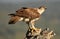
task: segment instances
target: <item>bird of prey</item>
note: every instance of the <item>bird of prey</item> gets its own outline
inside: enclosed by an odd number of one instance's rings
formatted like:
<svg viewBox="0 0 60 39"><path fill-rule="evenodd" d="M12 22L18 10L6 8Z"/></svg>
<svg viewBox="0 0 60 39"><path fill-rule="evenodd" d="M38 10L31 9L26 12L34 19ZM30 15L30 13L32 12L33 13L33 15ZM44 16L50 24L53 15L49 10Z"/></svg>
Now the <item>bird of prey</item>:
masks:
<svg viewBox="0 0 60 39"><path fill-rule="evenodd" d="M39 19L42 13L46 10L46 6L40 6L39 8L35 8L27 7L23 7L17 10L16 13L8 14L12 17L11 18L8 23L9 24L14 24L19 21L23 21L27 23L28 25L29 26L34 28L35 21Z"/></svg>

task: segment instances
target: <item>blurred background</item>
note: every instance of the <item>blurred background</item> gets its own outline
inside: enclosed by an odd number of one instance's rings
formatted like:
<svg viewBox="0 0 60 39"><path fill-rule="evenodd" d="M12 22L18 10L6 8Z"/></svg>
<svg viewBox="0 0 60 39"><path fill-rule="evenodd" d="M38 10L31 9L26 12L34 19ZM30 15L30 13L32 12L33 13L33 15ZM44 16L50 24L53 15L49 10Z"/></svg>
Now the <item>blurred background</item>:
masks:
<svg viewBox="0 0 60 39"><path fill-rule="evenodd" d="M60 25L60 0L48 0L46 3L46 0L0 0L0 39L24 39L26 31L28 27L26 24L27 23L21 22L17 22L17 23L13 25L9 25L8 22L10 18L11 17L7 15L10 13L15 13L15 11L22 7L38 7L42 5L46 5L47 6L47 10L42 14L40 19L38 20L40 21L37 21L35 26L38 27L42 28L43 29L47 27L51 28L50 29L50 30L54 30L54 31L57 35L52 39L60 39L60 29L59 31Z"/></svg>

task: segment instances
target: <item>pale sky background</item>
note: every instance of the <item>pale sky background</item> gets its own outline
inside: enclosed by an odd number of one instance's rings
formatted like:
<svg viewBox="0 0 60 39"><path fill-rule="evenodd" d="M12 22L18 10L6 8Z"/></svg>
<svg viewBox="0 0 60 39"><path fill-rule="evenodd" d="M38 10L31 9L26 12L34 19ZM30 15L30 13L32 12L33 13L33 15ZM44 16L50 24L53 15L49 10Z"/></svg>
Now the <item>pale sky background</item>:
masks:
<svg viewBox="0 0 60 39"><path fill-rule="evenodd" d="M13 2L21 2L32 1L46 1L44 0L0 0L0 4L1 2L5 3L4 2L6 3ZM52 1L50 2L55 1L60 1L60 0L48 0L49 2Z"/></svg>
<svg viewBox="0 0 60 39"><path fill-rule="evenodd" d="M28 27L27 24L24 23L24 22L18 22L15 24L14 25L9 25L8 22L10 18L9 17L8 14L10 14L10 13L15 13L16 10L20 9L21 7L39 7L40 5L46 5L47 6L47 10L44 12L44 14L43 13L39 21L39 20L36 22L36 25L35 25L36 27L40 27L40 28L46 28L46 27L49 27L51 30L54 30L55 33L57 34L56 37L54 39L60 39L60 8L59 7L60 7L60 0L48 0L48 2L46 3L46 0L0 0L0 39L4 38L4 39L13 39L14 38L14 39L23 39L23 37L25 35L27 28ZM1 38L1 37L3 37ZM12 37L14 37L12 38ZM9 37L9 38L8 38Z"/></svg>

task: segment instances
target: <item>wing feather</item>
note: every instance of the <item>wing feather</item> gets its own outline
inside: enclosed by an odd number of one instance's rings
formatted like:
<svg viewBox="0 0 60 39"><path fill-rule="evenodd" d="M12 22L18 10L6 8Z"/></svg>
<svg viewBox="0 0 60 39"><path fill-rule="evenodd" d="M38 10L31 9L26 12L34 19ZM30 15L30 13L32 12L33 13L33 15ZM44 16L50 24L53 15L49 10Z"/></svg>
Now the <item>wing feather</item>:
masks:
<svg viewBox="0 0 60 39"><path fill-rule="evenodd" d="M28 8L26 9L20 9L16 11L16 15L20 16L21 17L31 18L32 19L40 17L40 15L37 11L37 10L32 8Z"/></svg>

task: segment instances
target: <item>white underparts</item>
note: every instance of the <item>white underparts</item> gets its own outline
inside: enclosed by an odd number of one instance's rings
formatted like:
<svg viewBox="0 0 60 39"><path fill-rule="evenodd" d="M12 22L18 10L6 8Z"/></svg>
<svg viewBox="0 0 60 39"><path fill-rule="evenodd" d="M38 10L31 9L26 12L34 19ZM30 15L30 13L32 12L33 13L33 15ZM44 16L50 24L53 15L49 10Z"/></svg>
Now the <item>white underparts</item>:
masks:
<svg viewBox="0 0 60 39"><path fill-rule="evenodd" d="M31 21L29 25L30 27L35 28L34 24L36 23L33 23L39 19L40 18L36 18L32 20ZM26 22L30 20L31 19L27 18L20 17L19 21L25 21Z"/></svg>
<svg viewBox="0 0 60 39"><path fill-rule="evenodd" d="M26 18L20 17L19 21L24 21L22 20L26 21L29 21L29 18Z"/></svg>
<svg viewBox="0 0 60 39"><path fill-rule="evenodd" d="M21 21L25 18L20 17L19 21Z"/></svg>
<svg viewBox="0 0 60 39"><path fill-rule="evenodd" d="M36 18L31 21L36 21L40 18Z"/></svg>
<svg viewBox="0 0 60 39"><path fill-rule="evenodd" d="M41 14L46 10L43 9L37 9L41 16Z"/></svg>
<svg viewBox="0 0 60 39"><path fill-rule="evenodd" d="M29 21L29 18L25 18L24 22L25 21Z"/></svg>

